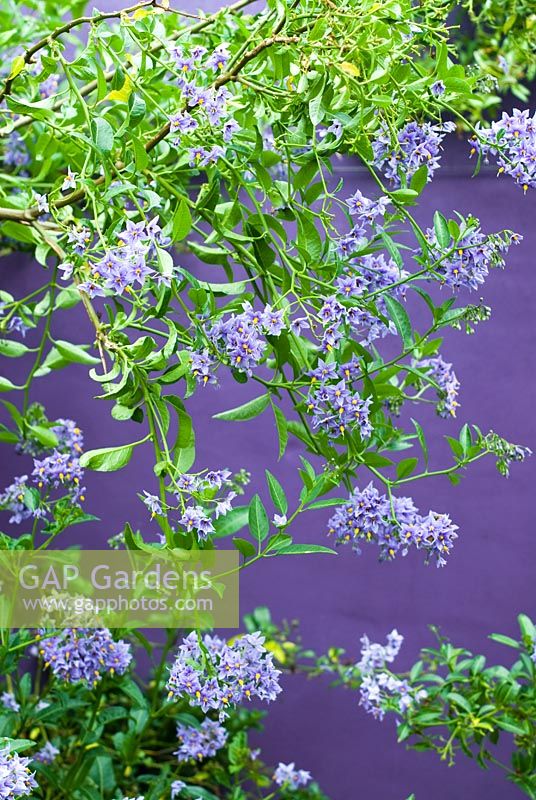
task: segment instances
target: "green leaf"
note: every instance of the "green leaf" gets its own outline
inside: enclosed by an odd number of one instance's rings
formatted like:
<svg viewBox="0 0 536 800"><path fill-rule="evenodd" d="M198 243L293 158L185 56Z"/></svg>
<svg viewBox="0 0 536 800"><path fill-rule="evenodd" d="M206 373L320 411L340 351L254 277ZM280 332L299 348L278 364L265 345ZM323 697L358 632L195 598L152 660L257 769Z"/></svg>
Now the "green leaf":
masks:
<svg viewBox="0 0 536 800"><path fill-rule="evenodd" d="M188 203L185 199L181 199L173 216L172 237L172 242L180 241L186 237L190 231L193 223Z"/></svg>
<svg viewBox="0 0 536 800"><path fill-rule="evenodd" d="M117 447L113 447L91 450L82 454L80 458L80 465L84 468L96 471L105 472L110 472L118 470L122 468L128 464L131 458L135 444L130 444Z"/></svg>
<svg viewBox="0 0 536 800"><path fill-rule="evenodd" d="M312 503L308 505L306 510L314 510L336 506L347 503L349 498L326 498L328 499L319 500Z"/></svg>
<svg viewBox="0 0 536 800"><path fill-rule="evenodd" d="M515 649L520 649L520 643L514 639L505 635L499 634L491 634L489 638L497 642Z"/></svg>
<svg viewBox="0 0 536 800"><path fill-rule="evenodd" d="M260 543L268 536L269 530L269 524L267 512L259 496L256 493L249 504L248 516L249 526L252 536Z"/></svg>
<svg viewBox="0 0 536 800"><path fill-rule="evenodd" d="M13 80L16 76L20 74L27 64L23 55L17 55L13 60L11 67L8 77L9 80Z"/></svg>
<svg viewBox="0 0 536 800"><path fill-rule="evenodd" d="M525 614L518 614L518 623L520 627L522 635L527 639L533 642L536 640L536 629L531 619Z"/></svg>
<svg viewBox="0 0 536 800"><path fill-rule="evenodd" d="M422 164L416 171L413 175L410 182L410 189L420 194L426 185L428 180L428 169L426 164Z"/></svg>
<svg viewBox="0 0 536 800"><path fill-rule="evenodd" d="M281 514L285 515L288 510L288 502L283 488L279 482L269 470L265 470L266 477L271 498L275 507Z"/></svg>
<svg viewBox="0 0 536 800"><path fill-rule="evenodd" d="M288 442L288 428L287 421L283 413L277 405L273 402L271 403L278 435L279 448L278 457L278 461L282 458L286 450Z"/></svg>
<svg viewBox="0 0 536 800"><path fill-rule="evenodd" d="M320 553L337 554L337 552L331 548L319 545L309 544L288 544L275 549L276 554L279 555L307 554Z"/></svg>
<svg viewBox="0 0 536 800"><path fill-rule="evenodd" d="M53 448L58 445L58 437L53 431L46 427L41 425L30 425L29 429L35 438L45 447Z"/></svg>
<svg viewBox="0 0 536 800"><path fill-rule="evenodd" d="M423 453L424 461L426 468L428 465L428 449L426 441L424 432L421 425L415 420L413 418L412 421Z"/></svg>
<svg viewBox="0 0 536 800"><path fill-rule="evenodd" d="M246 558L255 555L256 550L253 544L249 541L245 539L238 537L233 537L232 541L237 550Z"/></svg>
<svg viewBox="0 0 536 800"><path fill-rule="evenodd" d="M9 379L2 377L0 377L0 392L7 392L17 388Z"/></svg>
<svg viewBox="0 0 536 800"><path fill-rule="evenodd" d="M98 358L95 357L88 353L85 348L63 340L56 340L55 345L60 354L66 360L72 362L91 365L100 363Z"/></svg>
<svg viewBox="0 0 536 800"><path fill-rule="evenodd" d="M92 130L92 135L95 146L100 152L107 155L112 151L114 144L114 133L113 129L108 121L102 117L92 118L91 126Z"/></svg>
<svg viewBox="0 0 536 800"><path fill-rule="evenodd" d="M405 349L410 350L414 345L411 325L409 317L405 309L399 301L387 294L383 298L390 317L396 326L397 330L403 341Z"/></svg>
<svg viewBox="0 0 536 800"><path fill-rule="evenodd" d="M251 419L260 415L266 408L270 402L270 398L269 393L253 399L242 405L214 415L213 418L229 421L243 421Z"/></svg>
<svg viewBox="0 0 536 800"><path fill-rule="evenodd" d="M439 211L435 211L433 219L434 229L437 241L442 249L448 248L451 238L447 221L443 215Z"/></svg>
<svg viewBox="0 0 536 800"><path fill-rule="evenodd" d="M214 521L215 533L211 534L216 538L221 538L236 533L247 525L249 521L249 510L248 506L237 506L225 515L220 517Z"/></svg>
<svg viewBox="0 0 536 800"><path fill-rule="evenodd" d="M12 358L24 356L25 354L29 352L29 348L21 342L9 340L0 340L0 356Z"/></svg>
<svg viewBox="0 0 536 800"><path fill-rule="evenodd" d="M409 476L415 469L418 463L418 459L414 457L410 457L402 460L397 464L396 472L398 481Z"/></svg>
<svg viewBox="0 0 536 800"><path fill-rule="evenodd" d="M176 460L175 462L177 469L181 472L187 472L191 467L195 460L195 432L192 420L180 398L166 395L164 399L175 408L178 416L179 428L177 438L173 448L173 452Z"/></svg>

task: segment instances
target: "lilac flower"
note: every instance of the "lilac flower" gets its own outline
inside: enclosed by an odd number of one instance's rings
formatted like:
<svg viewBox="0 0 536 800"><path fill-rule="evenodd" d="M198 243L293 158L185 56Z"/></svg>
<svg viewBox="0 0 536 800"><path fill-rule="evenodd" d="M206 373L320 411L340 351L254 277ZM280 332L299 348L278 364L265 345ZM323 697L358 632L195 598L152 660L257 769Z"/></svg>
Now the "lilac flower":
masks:
<svg viewBox="0 0 536 800"><path fill-rule="evenodd" d="M99 284L91 280L83 282L78 285L78 289L86 293L90 299L99 296L105 296L105 291Z"/></svg>
<svg viewBox="0 0 536 800"><path fill-rule="evenodd" d="M230 54L228 50L228 44L222 43L216 47L205 63L205 67L216 70L222 70L225 66L230 58Z"/></svg>
<svg viewBox="0 0 536 800"><path fill-rule="evenodd" d="M39 212L46 213L50 212L48 200L46 195L42 195L36 194L35 198Z"/></svg>
<svg viewBox="0 0 536 800"><path fill-rule="evenodd" d="M285 514L281 515L275 514L273 518L273 524L277 527L284 527L287 523L287 517Z"/></svg>
<svg viewBox="0 0 536 800"><path fill-rule="evenodd" d="M338 120L334 120L331 124L325 131L326 135L331 134L336 138L334 139L339 139L342 135L343 131L343 127L342 123Z"/></svg>
<svg viewBox="0 0 536 800"><path fill-rule="evenodd" d="M490 268L503 268L505 264L504 253L508 251L510 245L519 243L522 237L509 231L487 236L483 234L478 224L478 220L474 220L472 225L463 230L455 244L453 240L446 248L441 248L438 243L434 229L428 229L426 235L431 247L431 254L434 262L438 262L435 267L436 271L442 275L446 284L453 289L467 288L476 290L484 283ZM446 259L444 255L445 251L453 250Z"/></svg>
<svg viewBox="0 0 536 800"><path fill-rule="evenodd" d="M33 757L33 760L37 761L44 764L50 765L60 753L60 750L54 746L51 742L47 742L39 751L37 751Z"/></svg>
<svg viewBox="0 0 536 800"><path fill-rule="evenodd" d="M78 458L68 453L63 453L56 449L51 454L42 460L34 459L34 467L32 475L39 488L47 487L48 489L66 487L74 499L78 499L84 491L80 483L84 474Z"/></svg>
<svg viewBox="0 0 536 800"><path fill-rule="evenodd" d="M346 200L350 213L357 216L361 219L370 223L375 221L377 216L384 216L388 204L391 202L388 197L383 196L375 201L365 198L359 189L351 197Z"/></svg>
<svg viewBox="0 0 536 800"><path fill-rule="evenodd" d="M208 535L214 531L214 526L208 517L207 517L203 508L199 506L188 506L179 521L181 525L189 532L195 531L200 540L206 540Z"/></svg>
<svg viewBox="0 0 536 800"><path fill-rule="evenodd" d="M392 560L399 554L405 556L411 546L425 551L425 564L434 558L438 567L446 565L446 557L452 549L458 527L452 523L448 515L430 511L427 516L421 516L412 499L407 497L393 497L389 499L370 483L362 490L356 488L350 497L348 502L338 507L330 519L328 525L329 534L334 536L337 544L350 544L356 553L360 555L362 542L372 542L378 545L380 552L380 560Z"/></svg>
<svg viewBox="0 0 536 800"><path fill-rule="evenodd" d="M212 370L214 369L217 363L216 359L212 356L206 348L201 352L192 352L190 360L192 372L197 382L205 386L210 383L213 384L217 384L217 379Z"/></svg>
<svg viewBox="0 0 536 800"><path fill-rule="evenodd" d="M84 254L87 249L90 245L93 239L93 235L89 229L83 227L79 229L72 227L69 231L67 237L69 243L74 245L73 251L78 254Z"/></svg>
<svg viewBox="0 0 536 800"><path fill-rule="evenodd" d="M187 785L186 783L180 780L176 780L171 783L170 790L170 796L171 800L176 800L176 799Z"/></svg>
<svg viewBox="0 0 536 800"><path fill-rule="evenodd" d="M509 65L507 60L503 55L499 55L497 60L500 68L506 76L509 72Z"/></svg>
<svg viewBox="0 0 536 800"><path fill-rule="evenodd" d="M198 126L197 120L189 114L183 111L181 111L169 117L170 125L170 131L173 133L178 131L181 133L189 133L195 130Z"/></svg>
<svg viewBox="0 0 536 800"><path fill-rule="evenodd" d="M74 420L59 418L51 429L58 439L57 449L60 451L65 451L75 456L81 454L83 447L83 435L82 431L78 426Z"/></svg>
<svg viewBox="0 0 536 800"><path fill-rule="evenodd" d="M274 700L281 690L278 679L281 672L274 667L272 657L264 647L264 638L260 633L248 634L237 637L230 643L216 636L205 635L202 640L203 650L196 632L192 632L182 642L171 670L167 686L170 696L178 699L187 698L192 705L200 707L205 713L212 709L218 710L221 718L226 716L228 708L255 697L266 702Z"/></svg>
<svg viewBox="0 0 536 800"><path fill-rule="evenodd" d="M215 470L207 472L204 476L202 480L211 488L221 488L224 484L228 483L231 473L229 469L223 469L221 470Z"/></svg>
<svg viewBox="0 0 536 800"><path fill-rule="evenodd" d="M13 800L18 797L30 795L37 786L34 775L29 768L30 758L19 756L17 752L10 753L8 749L4 749L0 751L0 800Z"/></svg>
<svg viewBox="0 0 536 800"><path fill-rule="evenodd" d="M436 80L430 87L430 91L433 96L437 98L442 97L445 93L445 84L440 80Z"/></svg>
<svg viewBox="0 0 536 800"><path fill-rule="evenodd" d="M390 131L385 128L373 143L373 148L375 165L396 188L400 187L401 183L399 172L404 174L408 183L417 170L425 164L428 170L428 182L432 177L434 172L438 169L442 142L445 134L455 129L454 123L449 122L438 124L409 122L398 134L395 147L393 149Z"/></svg>
<svg viewBox="0 0 536 800"><path fill-rule="evenodd" d="M23 138L17 131L13 131L6 139L5 148L3 155L4 164L7 166L17 167L26 166L30 160L30 156Z"/></svg>
<svg viewBox="0 0 536 800"><path fill-rule="evenodd" d="M531 117L528 110L514 109L511 115L506 112L502 113L501 119L493 122L489 128L478 127L478 134L469 141L472 147L472 153L479 151L484 157L486 161L493 155L499 166L498 174L504 173L510 175L525 193L529 188L536 188L536 113Z"/></svg>
<svg viewBox="0 0 536 800"><path fill-rule="evenodd" d="M361 673L362 679L360 687L360 705L377 719L382 720L385 713L385 705L394 699L400 712L405 712L415 703L420 702L428 694L423 690L413 690L407 681L398 678L385 670L386 665L392 663L398 654L404 638L394 629L387 637L386 645L371 642L365 634L361 639L361 658L356 667Z"/></svg>
<svg viewBox="0 0 536 800"><path fill-rule="evenodd" d="M200 761L204 758L213 757L221 748L225 746L228 736L227 731L218 722L206 717L198 728L189 726L182 724L177 724L177 734L180 744L178 750L174 753L177 757L179 762L194 760ZM181 788L184 788L184 783Z"/></svg>
<svg viewBox="0 0 536 800"><path fill-rule="evenodd" d="M294 762L287 764L280 762L274 773L273 779L276 784L289 790L292 791L296 790L302 786L304 786L311 780L311 776L309 772L304 770L296 770Z"/></svg>
<svg viewBox="0 0 536 800"><path fill-rule="evenodd" d="M163 514L160 498L155 495L151 494L144 490L144 495L143 502L146 506L151 512L152 517Z"/></svg>
<svg viewBox="0 0 536 800"><path fill-rule="evenodd" d="M193 492L197 490L199 482L198 481L197 476L186 473L180 475L177 481L177 485L180 490L191 494Z"/></svg>
<svg viewBox="0 0 536 800"><path fill-rule="evenodd" d="M312 426L326 431L329 437L336 439L348 432L357 431L364 440L372 434L372 426L369 419L369 411L372 398L362 399L359 393L344 378L333 384L318 380L313 383L306 400L306 411L312 415Z"/></svg>
<svg viewBox="0 0 536 800"><path fill-rule="evenodd" d="M234 135L240 128L239 123L232 117L225 121L222 129L223 135L223 142L229 143L232 139Z"/></svg>
<svg viewBox="0 0 536 800"><path fill-rule="evenodd" d="M415 363L415 367L426 369L428 373L435 381L438 385L438 392L439 402L437 406L437 410L439 415L445 418L456 416L456 410L459 405L457 397L460 384L452 368L452 364L445 362L441 356L422 360Z"/></svg>
<svg viewBox="0 0 536 800"><path fill-rule="evenodd" d="M261 337L261 331L277 336L283 331L282 312L272 312L272 308L267 305L263 311L256 310L250 304L243 304L243 313L238 315L232 314L228 319L220 318L212 324L205 324L205 333L216 348L230 363L236 369L250 375L262 359L266 348L266 343Z"/></svg>
<svg viewBox="0 0 536 800"><path fill-rule="evenodd" d="M8 327L8 332L16 332L21 334L24 339L27 331L30 330L30 326L25 323L23 319L19 316L14 316L9 320Z"/></svg>
<svg viewBox="0 0 536 800"><path fill-rule="evenodd" d="M72 172L70 166L68 166L68 170L61 187L61 190L64 191L71 189L76 189L76 174Z"/></svg>
<svg viewBox="0 0 536 800"><path fill-rule="evenodd" d="M43 639L40 650L40 654L45 662L45 667L49 667L55 676L61 681L74 684L83 682L90 688L95 686L105 674L124 674L132 659L130 645L122 640L114 641L109 629L64 628L58 635Z"/></svg>
<svg viewBox="0 0 536 800"><path fill-rule="evenodd" d="M284 316L284 310L274 311L270 305L267 305L264 310L262 320L263 327L266 333L278 337L285 327Z"/></svg>
<svg viewBox="0 0 536 800"><path fill-rule="evenodd" d="M14 479L13 483L8 486L0 495L0 507L12 513L12 515L9 519L10 523L19 524L23 521L34 516L39 512L34 511L26 505L25 499L27 488L28 475L23 475Z"/></svg>
<svg viewBox="0 0 536 800"><path fill-rule="evenodd" d="M2 693L0 700L5 709L15 712L19 712L21 707L19 703L17 702L13 693L6 691Z"/></svg>

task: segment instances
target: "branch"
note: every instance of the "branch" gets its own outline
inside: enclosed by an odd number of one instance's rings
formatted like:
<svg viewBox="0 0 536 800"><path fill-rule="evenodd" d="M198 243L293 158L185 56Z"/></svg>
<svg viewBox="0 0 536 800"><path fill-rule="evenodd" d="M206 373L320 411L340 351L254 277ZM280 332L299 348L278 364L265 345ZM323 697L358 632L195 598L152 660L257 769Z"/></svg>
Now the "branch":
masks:
<svg viewBox="0 0 536 800"><path fill-rule="evenodd" d="M232 70L222 75L213 82L212 87L217 88L235 79L244 66L266 49L278 43L295 43L300 40L298 36L280 36L276 35L263 40L240 59ZM24 209L0 208L0 219L8 219L31 223L47 212L41 210L36 206ZM82 201L86 194L86 190L82 188L55 202L53 206L57 209ZM148 154L170 133L170 124L168 121L143 147ZM103 175L94 180L94 186L102 185L107 177ZM114 166L119 173L126 165L121 161L117 161Z"/></svg>
<svg viewBox="0 0 536 800"><path fill-rule="evenodd" d="M155 0L144 0L135 5L115 12L103 12L91 17L85 16L73 19L56 29L50 34L44 37L31 47L26 50L23 57L25 66L30 63L34 55L53 41L74 28L84 24L95 23L112 18L120 18L122 15L130 13L146 6L155 6ZM3 89L0 92L0 102L10 93L15 79L22 69L15 76L6 78Z"/></svg>
<svg viewBox="0 0 536 800"><path fill-rule="evenodd" d="M223 11L233 14L240 10L244 7L253 3L255 0L240 0L231 5L222 7L204 20L197 24L176 32L170 36L170 40L174 41L179 38L187 31L190 35L201 31L210 26L213 22L217 20ZM22 116L15 121L9 131L17 130L31 124L35 119L30 116ZM85 97L93 92L98 88L98 84L97 80L93 80L84 85L80 89L80 96ZM151 54L156 53L163 49L164 44L158 41L147 51ZM115 74L114 70L104 72L104 78L107 83L111 81ZM52 106L52 110L56 111L60 109L64 103L64 99L58 99ZM185 12L175 12L181 13L185 16L193 16ZM162 8L157 5L156 8Z"/></svg>

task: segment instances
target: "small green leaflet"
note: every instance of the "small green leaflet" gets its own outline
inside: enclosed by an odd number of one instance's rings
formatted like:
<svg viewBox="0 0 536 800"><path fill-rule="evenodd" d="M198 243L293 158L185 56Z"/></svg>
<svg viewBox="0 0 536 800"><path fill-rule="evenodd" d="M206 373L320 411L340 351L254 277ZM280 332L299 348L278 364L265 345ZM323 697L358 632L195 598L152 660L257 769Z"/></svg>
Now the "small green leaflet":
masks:
<svg viewBox="0 0 536 800"><path fill-rule="evenodd" d="M435 211L433 219L434 229L437 241L442 249L445 249L449 247L451 240L448 224L444 216L439 211Z"/></svg>
<svg viewBox="0 0 536 800"><path fill-rule="evenodd" d="M250 502L248 516L250 530L253 537L260 543L268 536L269 530L269 524L267 512L259 496L255 495Z"/></svg>
<svg viewBox="0 0 536 800"><path fill-rule="evenodd" d="M398 332L402 339L406 350L411 350L414 345L412 330L409 317L405 309L399 301L386 294L383 297L389 315L396 327Z"/></svg>
<svg viewBox="0 0 536 800"><path fill-rule="evenodd" d="M267 394L256 398L242 405L214 415L212 418L229 421L243 421L251 419L261 414L266 408L270 402L270 396Z"/></svg>

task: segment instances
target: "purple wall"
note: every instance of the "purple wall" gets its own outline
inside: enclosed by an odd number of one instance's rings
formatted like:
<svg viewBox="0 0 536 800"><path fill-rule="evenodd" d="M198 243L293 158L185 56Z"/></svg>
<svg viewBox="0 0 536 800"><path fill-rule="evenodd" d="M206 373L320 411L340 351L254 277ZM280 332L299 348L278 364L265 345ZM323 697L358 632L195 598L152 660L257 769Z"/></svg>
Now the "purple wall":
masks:
<svg viewBox="0 0 536 800"><path fill-rule="evenodd" d="M534 528L530 486L534 486L536 461L513 467L510 479L500 478L490 458L472 467L461 485L453 488L445 478L411 485L420 508L447 511L460 527L460 538L445 570L425 567L417 553L391 564L378 564L374 547L358 558L343 549L338 557L313 556L266 561L244 572L241 585L241 608L244 613L260 603L269 605L275 618L300 618L304 642L318 649L337 644L356 656L362 632L381 639L394 626L407 636L399 664L407 667L431 638L426 626L434 622L459 645L509 659L509 651L486 640L491 631L516 634L515 614L534 611ZM417 216L423 226L430 224L433 210L478 214L486 232L509 227L525 235L524 243L511 251L506 272L493 272L481 295L493 309L492 321L481 325L473 338L454 331L448 338L444 356L453 361L462 386L460 413L454 425L419 411L429 429L433 452L442 455L441 436L469 421L536 449L535 383L531 368L536 345L534 314L536 230L534 196L526 196L506 178L496 180L492 170L470 180L472 164L466 160L466 149L454 142L444 158L444 166L426 192ZM262 742L266 761L294 760L299 767L310 770L333 800L361 797L371 800L402 800L413 790L419 800L451 800L457 796L505 800L522 796L515 787L505 784L499 770L486 773L462 756L453 770L432 755L407 752L397 744L392 718L378 724L358 707L358 697L296 676L286 681L286 691L272 708ZM269 413L250 423L228 423L212 420L210 416L258 393L255 387L241 386L228 379L219 391L207 387L188 402L198 430L198 468L226 466L251 470L255 487L262 487L264 467L270 468L286 486L290 498L297 496L296 470L300 448L292 443L283 462L277 465L275 438ZM61 544L82 540L87 547L105 546L107 538L119 530L126 519L151 535L145 510L133 493L153 488L151 451L139 448L129 468L113 475L88 475L87 509L103 519L74 530ZM34 398L45 402L50 416L71 416L84 428L88 449L139 438L139 427L111 420L109 403L90 399L98 390L82 368L73 367L36 382ZM18 295L34 283L39 266L22 254L0 261L1 286ZM299 518L294 531L296 541L324 543L328 510ZM87 342L92 334L85 319L77 311L58 318L56 337ZM27 468L4 446L0 472L2 486ZM351 168L345 170L346 197L358 186L365 193L374 191L365 176ZM217 4L205 3L205 11Z"/></svg>

